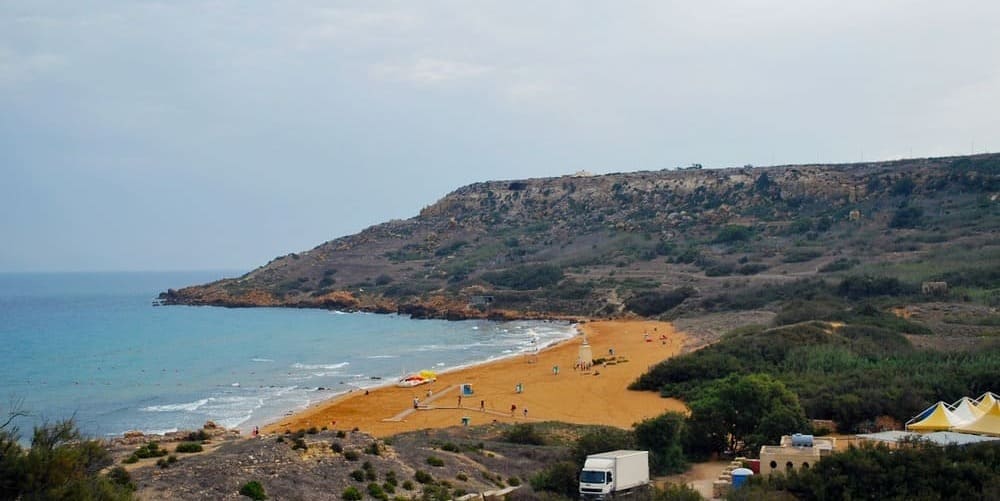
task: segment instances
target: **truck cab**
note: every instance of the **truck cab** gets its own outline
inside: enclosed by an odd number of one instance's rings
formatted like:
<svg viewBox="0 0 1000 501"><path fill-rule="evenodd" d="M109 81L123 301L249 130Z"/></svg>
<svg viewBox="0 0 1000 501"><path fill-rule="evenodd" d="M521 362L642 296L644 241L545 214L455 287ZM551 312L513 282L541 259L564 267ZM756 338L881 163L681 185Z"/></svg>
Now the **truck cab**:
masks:
<svg viewBox="0 0 1000 501"><path fill-rule="evenodd" d="M588 458L580 475L579 491L582 499L594 499L599 500L609 498L614 490L613 460L608 459Z"/></svg>

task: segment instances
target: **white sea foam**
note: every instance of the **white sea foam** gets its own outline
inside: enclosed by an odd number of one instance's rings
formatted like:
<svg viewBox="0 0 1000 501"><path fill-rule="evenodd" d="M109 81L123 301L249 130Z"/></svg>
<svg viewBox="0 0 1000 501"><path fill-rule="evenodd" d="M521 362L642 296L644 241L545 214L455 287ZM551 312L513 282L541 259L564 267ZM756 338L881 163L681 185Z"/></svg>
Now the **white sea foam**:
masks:
<svg viewBox="0 0 1000 501"><path fill-rule="evenodd" d="M399 356L397 355L373 355L365 357L367 359L392 359L399 358Z"/></svg>
<svg viewBox="0 0 1000 501"><path fill-rule="evenodd" d="M147 412L192 412L197 410L205 405L209 402L208 398L197 400L198 401L176 404L171 404L150 406L141 408L140 411Z"/></svg>
<svg viewBox="0 0 1000 501"><path fill-rule="evenodd" d="M274 362L274 360L273 359L261 358L252 358L251 361L256 362Z"/></svg>
<svg viewBox="0 0 1000 501"><path fill-rule="evenodd" d="M342 363L328 364L312 364L294 363L291 367L295 369L310 370L333 370L342 368L350 364L347 362L340 362Z"/></svg>

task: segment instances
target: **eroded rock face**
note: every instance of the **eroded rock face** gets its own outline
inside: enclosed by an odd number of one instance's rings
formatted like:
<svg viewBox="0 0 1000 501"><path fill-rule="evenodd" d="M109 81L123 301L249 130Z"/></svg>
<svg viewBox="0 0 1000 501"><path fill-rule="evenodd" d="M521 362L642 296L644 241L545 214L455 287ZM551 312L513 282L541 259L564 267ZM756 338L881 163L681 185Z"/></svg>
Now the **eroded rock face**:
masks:
<svg viewBox="0 0 1000 501"><path fill-rule="evenodd" d="M862 229L884 229L892 209L902 203L918 204L937 195L961 197L971 182L980 187L996 184L995 171L960 169L956 166L1000 161L997 155L980 156L842 165L824 165L643 172L474 183L456 190L409 219L391 221L321 244L311 250L280 257L240 277L166 292L160 296L165 303L231 306L279 306L407 313L420 318L476 318L496 316L589 316L597 312L620 311L618 300L642 288L667 288L690 284L703 291L718 287L717 280L707 280L712 265L736 259L731 248L712 240L722 226L740 225L752 228L754 239L745 243L744 255L760 261L755 270L772 268L771 281L818 268L786 265L802 258L784 259L787 248L811 245L821 261L844 245L835 234L846 223ZM499 285L489 274L541 263L562 269L561 281L530 289ZM824 235L789 235L787 229L798 220L805 220ZM467 289L496 298L489 308L471 307ZM678 259L685 247L694 247L699 254L689 260ZM758 280L748 270L746 280Z"/></svg>

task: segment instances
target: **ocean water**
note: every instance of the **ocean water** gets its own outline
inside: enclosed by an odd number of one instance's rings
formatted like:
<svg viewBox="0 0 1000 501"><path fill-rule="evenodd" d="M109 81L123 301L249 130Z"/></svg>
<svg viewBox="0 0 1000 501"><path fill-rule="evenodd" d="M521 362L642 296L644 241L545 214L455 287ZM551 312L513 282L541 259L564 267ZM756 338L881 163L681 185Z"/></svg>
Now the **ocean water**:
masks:
<svg viewBox="0 0 1000 501"><path fill-rule="evenodd" d="M83 432L91 436L114 436L133 429L151 433L198 428L207 420L246 430L343 392L391 383L404 373L428 369L440 371L535 350L576 334L572 324L557 322L514 322L413 320L404 316L272 308L231 309L214 307L152 306L159 291L239 274L235 272L165 272L161 273L96 273L0 274L0 409L5 415L11 400L20 400L30 416L17 421L26 436L39 423L73 416Z"/></svg>

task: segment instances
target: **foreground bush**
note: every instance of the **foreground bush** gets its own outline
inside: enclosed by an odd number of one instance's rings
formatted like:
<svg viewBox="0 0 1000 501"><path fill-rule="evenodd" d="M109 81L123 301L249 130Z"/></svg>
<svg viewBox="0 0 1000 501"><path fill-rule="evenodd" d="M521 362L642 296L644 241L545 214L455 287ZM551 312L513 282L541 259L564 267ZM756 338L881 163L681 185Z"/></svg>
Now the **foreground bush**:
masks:
<svg viewBox="0 0 1000 501"><path fill-rule="evenodd" d="M10 426L10 421L0 426L0 499L68 499L132 500L131 480L126 472L116 469L103 476L99 472L113 461L98 441L84 439L71 419L35 428L29 449L22 449L18 443L17 429Z"/></svg>
<svg viewBox="0 0 1000 501"><path fill-rule="evenodd" d="M263 487L258 481L254 480L248 482L241 487L239 491L239 494L250 498L256 501L259 501L267 499L267 497Z"/></svg>

